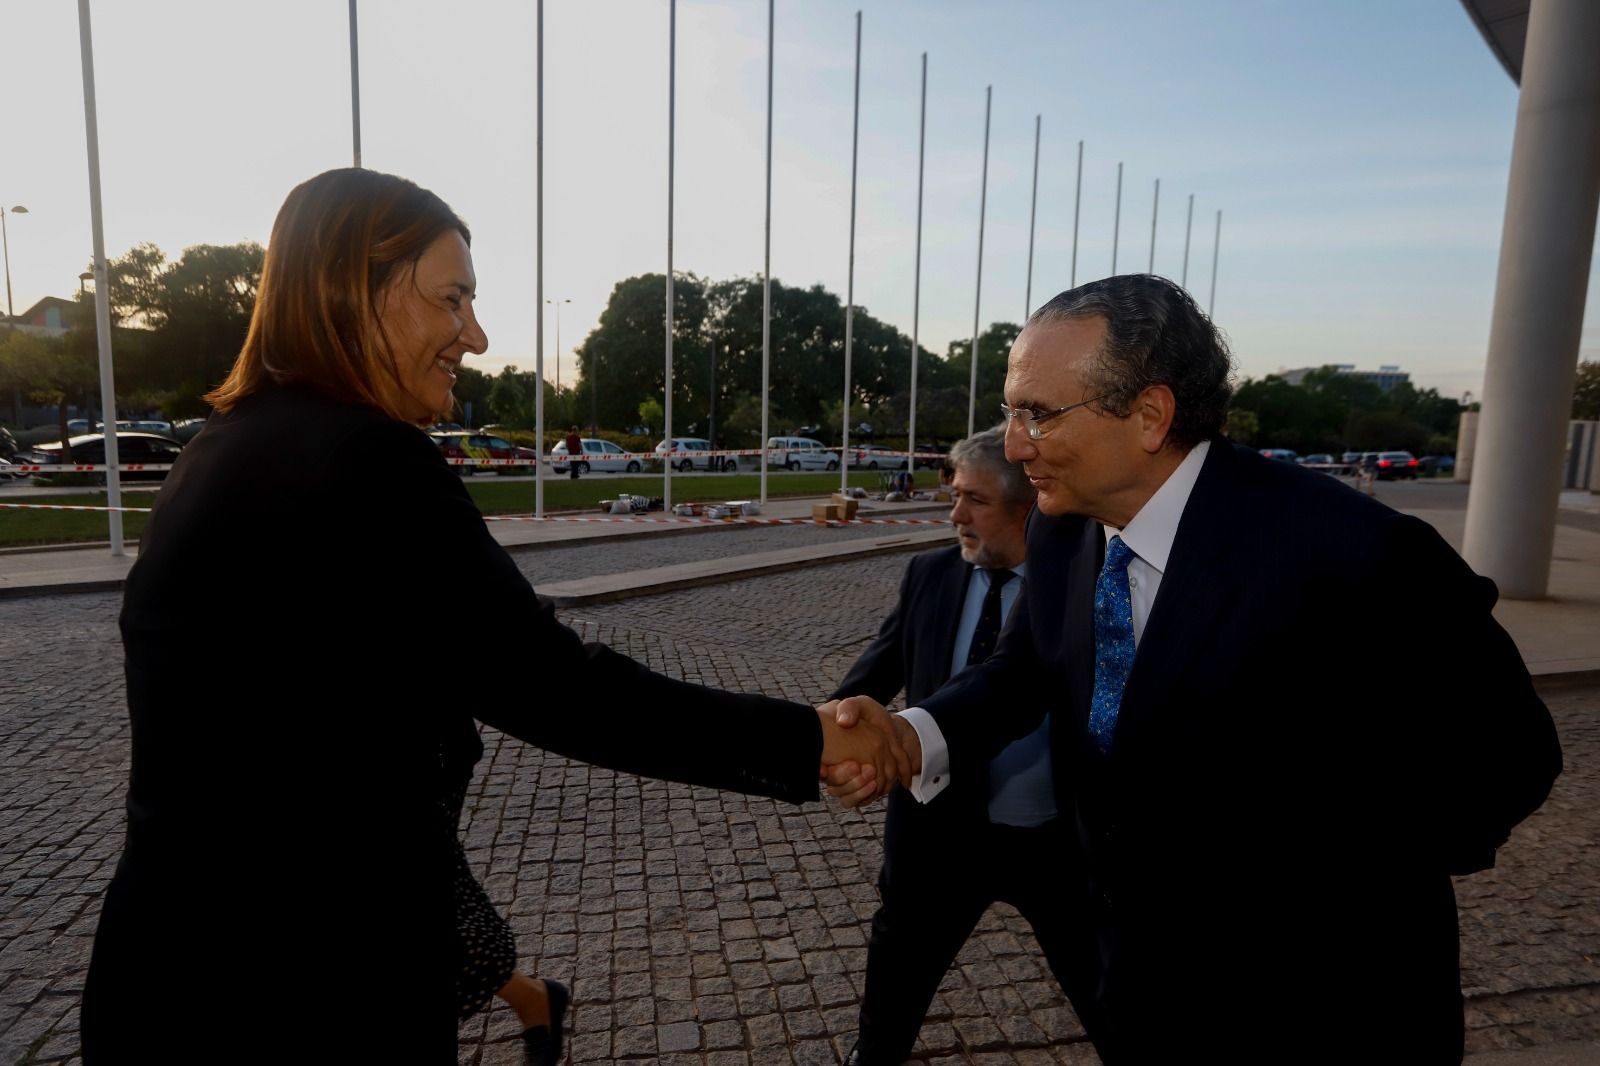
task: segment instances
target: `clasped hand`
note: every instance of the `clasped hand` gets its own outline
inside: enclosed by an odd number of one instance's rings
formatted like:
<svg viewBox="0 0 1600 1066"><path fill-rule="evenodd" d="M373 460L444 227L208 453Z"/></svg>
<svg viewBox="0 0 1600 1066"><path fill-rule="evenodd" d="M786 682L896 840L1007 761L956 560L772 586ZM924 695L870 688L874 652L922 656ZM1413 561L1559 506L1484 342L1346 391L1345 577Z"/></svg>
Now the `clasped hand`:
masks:
<svg viewBox="0 0 1600 1066"><path fill-rule="evenodd" d="M854 807L878 797L898 783L910 787L913 776L921 770L921 746L915 730L900 716L892 714L870 697L858 696L823 704L817 708L824 739L820 778L827 782L828 792L845 807Z"/></svg>

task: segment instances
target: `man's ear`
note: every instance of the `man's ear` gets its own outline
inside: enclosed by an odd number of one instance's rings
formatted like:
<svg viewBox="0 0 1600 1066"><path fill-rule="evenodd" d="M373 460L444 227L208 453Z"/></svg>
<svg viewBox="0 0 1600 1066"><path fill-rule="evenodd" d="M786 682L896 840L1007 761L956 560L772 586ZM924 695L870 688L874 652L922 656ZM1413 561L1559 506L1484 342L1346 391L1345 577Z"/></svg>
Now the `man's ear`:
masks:
<svg viewBox="0 0 1600 1066"><path fill-rule="evenodd" d="M1157 384L1144 389L1135 400L1131 414L1135 422L1140 444L1146 452L1152 455L1164 449L1176 412L1176 401L1173 392L1167 385Z"/></svg>

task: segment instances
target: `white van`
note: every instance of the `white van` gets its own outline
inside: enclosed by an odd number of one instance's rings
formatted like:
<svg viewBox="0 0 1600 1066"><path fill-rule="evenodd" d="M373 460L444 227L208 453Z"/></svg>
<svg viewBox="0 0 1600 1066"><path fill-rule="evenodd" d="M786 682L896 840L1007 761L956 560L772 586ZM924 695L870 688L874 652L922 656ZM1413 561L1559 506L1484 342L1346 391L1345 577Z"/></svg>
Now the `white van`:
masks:
<svg viewBox="0 0 1600 1066"><path fill-rule="evenodd" d="M795 437L774 437L768 439L766 460L768 464L782 467L789 470L814 469L837 470L841 461L838 451L830 451L820 442L811 438Z"/></svg>

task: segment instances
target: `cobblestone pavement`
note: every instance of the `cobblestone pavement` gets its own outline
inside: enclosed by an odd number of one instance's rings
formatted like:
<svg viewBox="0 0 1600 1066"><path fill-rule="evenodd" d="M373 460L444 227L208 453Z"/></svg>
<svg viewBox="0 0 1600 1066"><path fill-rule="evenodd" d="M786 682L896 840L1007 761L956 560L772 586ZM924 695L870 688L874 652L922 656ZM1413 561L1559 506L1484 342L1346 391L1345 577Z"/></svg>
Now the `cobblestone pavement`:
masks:
<svg viewBox="0 0 1600 1066"><path fill-rule="evenodd" d="M524 969L574 983L572 1058L579 1063L625 1060L718 1065L836 1063L852 1042L881 843L882 807L849 813L818 802L801 807L618 775L551 756L490 731L461 827L473 868L517 931ZM0 602L0 879L0 1063L76 1061L76 1005L101 896L120 848L127 745L114 593ZM1475 1049L1600 1036L1600 905L1593 899L1600 872L1594 837L1600 826L1600 686L1553 687L1547 695L1566 744L1568 769L1547 806L1516 832L1494 871L1459 881L1470 1047ZM666 672L709 684L812 701L847 668L893 599L904 560L897 558L856 562L564 612L569 624ZM940 987L919 1051L929 1062L993 1065L1097 1062L1020 917L1004 906L992 909ZM518 1063L515 1019L499 1008L464 1026L461 1063ZM1351 1047L1359 1058L1361 989L1351 989ZM614 546L619 555L678 548L670 540ZM523 565L557 552L520 555Z"/></svg>

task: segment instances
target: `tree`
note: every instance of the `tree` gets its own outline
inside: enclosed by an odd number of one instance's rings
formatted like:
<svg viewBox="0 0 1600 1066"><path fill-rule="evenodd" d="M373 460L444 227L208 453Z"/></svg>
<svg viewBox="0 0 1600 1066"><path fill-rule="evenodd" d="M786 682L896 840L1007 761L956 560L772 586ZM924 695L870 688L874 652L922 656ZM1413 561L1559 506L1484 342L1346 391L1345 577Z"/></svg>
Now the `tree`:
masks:
<svg viewBox="0 0 1600 1066"><path fill-rule="evenodd" d="M1572 413L1572 419L1590 421L1600 420L1600 361L1586 361L1580 363L1577 368Z"/></svg>
<svg viewBox="0 0 1600 1066"><path fill-rule="evenodd" d="M657 429L664 426L664 409L661 403L652 398L639 403L637 409L637 415L645 430L645 436L653 435Z"/></svg>
<svg viewBox="0 0 1600 1066"><path fill-rule="evenodd" d="M226 377L243 345L259 285L264 249L253 241L232 245L196 245L185 250L179 260L169 263L158 246L144 242L108 264L108 296L113 324L118 396L158 399L157 408L172 419L206 412L202 396ZM79 293L76 332L94 335L92 294Z"/></svg>
<svg viewBox="0 0 1600 1066"><path fill-rule="evenodd" d="M1259 430L1259 419L1254 411L1234 407L1228 410L1225 433L1230 440L1247 445L1251 444Z"/></svg>
<svg viewBox="0 0 1600 1066"><path fill-rule="evenodd" d="M674 284L674 425L700 424L715 408L720 442L739 446L758 443L761 387L763 288L759 278L738 278L717 283L684 274ZM770 417L774 429L821 422L831 403L835 409L843 402L845 319L843 301L822 287L796 288L772 281ZM598 382L600 423L618 426L633 421L639 401L664 394L664 276L647 275L617 283L599 326L579 349L580 381L576 391L582 397ZM851 419L909 388L911 340L857 305L853 318ZM943 361L922 349L919 389L937 384ZM731 417L746 397L756 397L756 421Z"/></svg>
<svg viewBox="0 0 1600 1066"><path fill-rule="evenodd" d="M62 337L43 337L15 330L0 334L0 381L25 393L32 402L57 405L59 436L62 443L64 460L71 461L67 409L75 399L85 399L94 394L98 384L98 362L92 336L84 343L85 337L81 330L74 330Z"/></svg>

